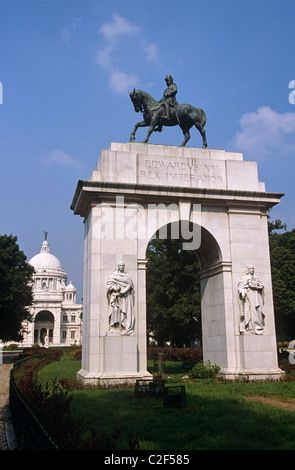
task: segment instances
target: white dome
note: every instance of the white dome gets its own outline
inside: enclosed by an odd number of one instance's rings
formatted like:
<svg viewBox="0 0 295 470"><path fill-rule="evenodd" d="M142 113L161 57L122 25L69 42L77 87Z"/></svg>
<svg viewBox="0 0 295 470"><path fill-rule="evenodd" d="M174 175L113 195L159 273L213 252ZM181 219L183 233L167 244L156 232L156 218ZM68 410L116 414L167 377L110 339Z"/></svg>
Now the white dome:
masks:
<svg viewBox="0 0 295 470"><path fill-rule="evenodd" d="M31 258L29 262L29 264L33 266L36 270L39 269L55 269L62 270L62 266L60 262L57 257L49 253L40 253Z"/></svg>
<svg viewBox="0 0 295 470"><path fill-rule="evenodd" d="M65 291L69 291L71 292L76 291L76 289L74 285L73 286L72 281L69 281L71 282L67 285L65 289L67 290Z"/></svg>
<svg viewBox="0 0 295 470"><path fill-rule="evenodd" d="M35 269L35 271L42 269L43 270L56 270L64 272L61 264L57 257L50 253L49 245L48 244L47 240L45 240L42 245L40 252L40 253L34 256L29 260L29 264L33 266Z"/></svg>

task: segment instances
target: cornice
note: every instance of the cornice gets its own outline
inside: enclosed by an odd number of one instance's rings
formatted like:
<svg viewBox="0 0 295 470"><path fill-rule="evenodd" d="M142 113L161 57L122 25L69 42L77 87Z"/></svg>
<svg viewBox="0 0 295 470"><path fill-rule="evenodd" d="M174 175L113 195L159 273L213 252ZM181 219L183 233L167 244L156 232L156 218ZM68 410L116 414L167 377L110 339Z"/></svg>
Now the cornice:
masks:
<svg viewBox="0 0 295 470"><path fill-rule="evenodd" d="M279 203L284 193L269 192L261 191L239 190L218 189L169 186L159 186L144 184L122 183L98 181L79 180L76 189L72 202L71 207L75 214L80 216L86 218L92 206L100 203L103 201L115 201L116 196L124 196L126 203L138 202L139 204L160 203L174 203L180 200L188 200L192 203L201 204L208 206L222 206L227 209L236 210L248 207L249 209L254 208L265 211Z"/></svg>

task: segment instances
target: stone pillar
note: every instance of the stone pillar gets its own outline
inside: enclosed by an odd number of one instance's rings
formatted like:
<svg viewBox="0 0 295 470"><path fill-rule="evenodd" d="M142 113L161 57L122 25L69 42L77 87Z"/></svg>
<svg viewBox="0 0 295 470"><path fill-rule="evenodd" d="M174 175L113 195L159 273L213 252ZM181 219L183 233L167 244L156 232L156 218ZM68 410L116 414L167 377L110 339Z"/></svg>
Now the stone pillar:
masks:
<svg viewBox="0 0 295 470"><path fill-rule="evenodd" d="M60 345L61 343L61 308L57 307L57 308L50 309L54 317L54 324L53 329L54 327L53 336L53 345Z"/></svg>
<svg viewBox="0 0 295 470"><path fill-rule="evenodd" d="M124 227L121 227L121 212L125 207L113 207L107 200L91 206L85 224L84 253L84 277L83 312L82 368L78 373L78 378L85 383L111 384L120 383L133 383L138 379L151 378L151 374L147 373L146 343L145 292L145 260L138 260L137 241L122 238L119 233L124 233ZM109 312L110 308L107 295L107 283L119 262L124 262L125 270L133 282L134 310L134 328L127 334L124 328L120 329L110 329ZM103 235L105 220L111 221L113 233L112 237L106 239Z"/></svg>

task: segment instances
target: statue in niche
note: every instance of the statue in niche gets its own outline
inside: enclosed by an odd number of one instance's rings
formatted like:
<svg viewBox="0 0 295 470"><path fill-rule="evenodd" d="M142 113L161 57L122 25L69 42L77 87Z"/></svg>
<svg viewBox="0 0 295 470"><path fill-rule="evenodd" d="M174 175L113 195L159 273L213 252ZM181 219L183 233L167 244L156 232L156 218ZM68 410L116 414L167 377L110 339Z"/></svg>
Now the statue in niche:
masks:
<svg viewBox="0 0 295 470"><path fill-rule="evenodd" d="M243 277L238 284L238 290L241 310L240 325L240 333L250 332L254 334L262 334L265 325L264 320L265 315L264 312L264 287L257 276L254 275L254 267L250 264L247 268L247 273Z"/></svg>
<svg viewBox="0 0 295 470"><path fill-rule="evenodd" d="M109 308L109 330L108 334L113 335L130 335L134 330L134 287L133 282L129 275L125 271L125 264L121 262L116 265L116 271L112 273L106 284L106 290Z"/></svg>

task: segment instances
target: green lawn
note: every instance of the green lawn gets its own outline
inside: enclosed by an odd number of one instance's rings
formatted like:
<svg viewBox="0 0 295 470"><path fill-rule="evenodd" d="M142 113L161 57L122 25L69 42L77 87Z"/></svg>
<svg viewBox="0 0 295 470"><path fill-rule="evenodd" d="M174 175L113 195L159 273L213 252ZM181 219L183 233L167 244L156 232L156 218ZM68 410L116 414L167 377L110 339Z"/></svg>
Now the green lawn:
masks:
<svg viewBox="0 0 295 470"><path fill-rule="evenodd" d="M180 384L184 384L186 389L187 407L179 409L165 408L160 398L135 398L134 388L73 390L72 408L75 420L86 419L88 429L92 427L109 436L113 434L116 428L121 426L121 434L117 444L118 449L129 450L129 439L138 441L140 450L291 450L295 450L295 426L294 411L281 408L281 402L295 404L295 382L251 383L230 383L211 380L194 380L187 372L182 370L180 363L166 363L166 373L174 377L166 380L166 386ZM45 380L56 378L74 378L81 362L71 359L71 354L65 354L59 362L50 364L41 371L40 377ZM248 397L272 398L279 407L260 401L249 400ZM183 378L187 374L189 378Z"/></svg>

